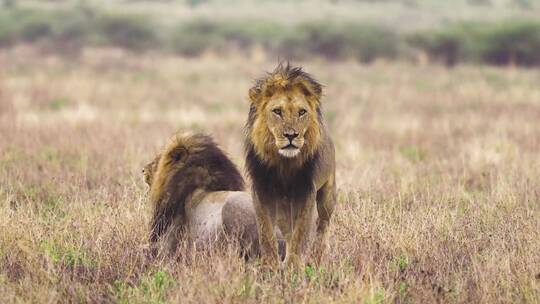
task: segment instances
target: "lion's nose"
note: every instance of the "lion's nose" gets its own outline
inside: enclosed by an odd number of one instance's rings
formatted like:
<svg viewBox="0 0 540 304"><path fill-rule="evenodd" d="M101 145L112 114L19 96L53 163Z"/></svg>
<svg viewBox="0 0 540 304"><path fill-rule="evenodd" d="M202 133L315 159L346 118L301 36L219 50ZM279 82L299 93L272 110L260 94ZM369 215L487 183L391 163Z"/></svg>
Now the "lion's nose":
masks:
<svg viewBox="0 0 540 304"><path fill-rule="evenodd" d="M297 132L286 132L283 134L291 143L299 134Z"/></svg>

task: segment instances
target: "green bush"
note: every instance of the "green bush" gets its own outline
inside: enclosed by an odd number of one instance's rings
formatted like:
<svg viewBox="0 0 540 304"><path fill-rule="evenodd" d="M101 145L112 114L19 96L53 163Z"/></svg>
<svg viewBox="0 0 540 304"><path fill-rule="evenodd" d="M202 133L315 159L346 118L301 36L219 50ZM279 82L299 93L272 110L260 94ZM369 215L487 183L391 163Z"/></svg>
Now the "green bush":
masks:
<svg viewBox="0 0 540 304"><path fill-rule="evenodd" d="M284 58L301 59L316 55L330 60L355 59L362 62L370 62L378 58L407 58L407 48L425 52L434 60L450 66L463 62L501 65L512 64L527 66L539 66L540 60L540 21L512 20L494 23L462 23L411 33L400 34L388 28L374 25L350 22L340 23L321 21L288 26L269 21L248 19L235 21L200 19L183 22L171 28L165 26L143 16L131 14L110 14L84 6L75 6L70 9L48 11L13 8L0 10L0 47L9 47L19 43L30 43L56 52L77 51L86 46L113 46L137 52L152 49L168 50L187 56L196 56L207 50L218 52L248 51L256 45L261 46L274 55Z"/></svg>
<svg viewBox="0 0 540 304"><path fill-rule="evenodd" d="M435 60L443 63L448 66L452 66L462 61L467 61L474 60L478 57L476 44L481 42L473 38L473 34L475 27L467 24L452 26L446 28L419 32L405 37L409 44L415 48L423 50Z"/></svg>
<svg viewBox="0 0 540 304"><path fill-rule="evenodd" d="M486 33L483 39L484 44L480 54L482 61L486 63L499 65L514 64L526 66L540 65L540 22L536 21L508 21L494 26Z"/></svg>
<svg viewBox="0 0 540 304"><path fill-rule="evenodd" d="M274 22L254 20L243 20L241 21L223 22L219 27L219 33L227 42L232 44L235 46L242 48L250 47L256 44L260 45L273 51L278 45L279 41L287 30L288 29Z"/></svg>
<svg viewBox="0 0 540 304"><path fill-rule="evenodd" d="M80 14L76 12L66 12L62 11L52 12L40 12L32 10L18 9L11 9L0 15L0 47L10 46L22 42L36 44L40 46L45 46L49 48L63 49L67 45L76 45L80 47L89 43L90 26L87 20Z"/></svg>
<svg viewBox="0 0 540 304"><path fill-rule="evenodd" d="M34 11L18 9L9 9L0 13L0 46L10 46L18 42L24 41L27 42L35 42L37 38L49 36L52 31L50 22L48 22L50 18L42 14L39 14Z"/></svg>
<svg viewBox="0 0 540 304"><path fill-rule="evenodd" d="M199 54L205 50L223 51L232 47L236 49L248 49L256 45L261 45L270 51L284 57L293 58L301 58L312 55L318 55L330 59L355 58L364 62L369 62L379 57L394 58L399 54L399 37L392 31L370 25L354 24L331 24L322 22L302 24L295 27L286 27L266 21L254 21L250 20L226 22L203 20L197 20L181 24L173 31L172 46L173 50L183 55L194 56Z"/></svg>
<svg viewBox="0 0 540 304"><path fill-rule="evenodd" d="M400 46L399 37L393 32L387 29L372 25L351 23L337 24L321 22L314 22L300 25L285 36L281 42L279 49L281 53L287 57L303 57L314 54L322 56L328 59L335 59L354 58L364 62L370 62L377 58L393 58L398 55Z"/></svg>
<svg viewBox="0 0 540 304"><path fill-rule="evenodd" d="M540 22L534 21L508 20L500 23L467 23L459 24L440 29L420 32L408 36L407 40L411 46L424 51L434 59L443 62L448 65L453 65L459 62L470 62L494 64L498 65L515 64L526 66L535 65L540 65Z"/></svg>
<svg viewBox="0 0 540 304"><path fill-rule="evenodd" d="M15 42L15 28L14 30L15 25L9 15L4 12L0 12L0 47L7 47L13 45Z"/></svg>
<svg viewBox="0 0 540 304"><path fill-rule="evenodd" d="M156 27L148 19L143 16L131 15L101 15L96 21L97 31L102 43L106 45L123 48L134 51L142 51L154 48L160 44L157 33Z"/></svg>
<svg viewBox="0 0 540 304"><path fill-rule="evenodd" d="M81 44L85 44L94 43L97 34L96 31L96 22L94 13L85 11L69 11L58 15L57 18L62 21L56 22L53 28L54 35L54 39L59 42L63 42L67 43L78 42Z"/></svg>
<svg viewBox="0 0 540 304"><path fill-rule="evenodd" d="M206 50L222 50L225 45L224 37L219 32L219 24L217 23L202 19L186 23L183 23L177 26L173 31L171 41L173 51L186 56L196 56Z"/></svg>
<svg viewBox="0 0 540 304"><path fill-rule="evenodd" d="M52 12L46 12L34 10L18 9L11 9L0 14L0 46L10 46L18 42L35 43L51 48L63 49L66 45L78 48L87 45L106 45L129 49L135 51L139 51L154 47L159 44L155 28L146 18L132 15L115 15L101 14L97 11L82 9L61 10Z"/></svg>
<svg viewBox="0 0 540 304"><path fill-rule="evenodd" d="M44 16L35 16L35 18L28 18L21 26L19 30L19 39L26 42L34 42L41 39L46 39L52 36L53 32L51 19L44 18Z"/></svg>
<svg viewBox="0 0 540 304"><path fill-rule="evenodd" d="M206 50L220 51L224 51L229 48L242 49L248 49L257 44L271 50L277 48L277 42L283 34L284 29L280 26L272 22L247 20L227 22L221 21L212 21L204 19L198 19L193 21L179 24L173 31L171 42L173 50L178 53L189 56L196 56Z"/></svg>

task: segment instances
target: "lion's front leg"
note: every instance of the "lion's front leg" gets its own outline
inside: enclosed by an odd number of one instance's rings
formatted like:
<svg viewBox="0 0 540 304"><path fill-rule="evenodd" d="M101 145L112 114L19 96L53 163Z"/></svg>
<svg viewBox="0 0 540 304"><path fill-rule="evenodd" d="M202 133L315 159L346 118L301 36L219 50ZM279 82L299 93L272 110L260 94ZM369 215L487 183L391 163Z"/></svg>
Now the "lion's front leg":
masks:
<svg viewBox="0 0 540 304"><path fill-rule="evenodd" d="M277 267L279 264L279 259L277 241L274 231L274 222L275 214L273 214L275 208L267 203L260 202L258 198L254 197L253 200L256 216L257 227L259 235L259 243L263 265L273 267Z"/></svg>
<svg viewBox="0 0 540 304"><path fill-rule="evenodd" d="M288 268L297 269L301 266L303 253L308 243L312 228L313 222L313 214L315 206L315 193L313 193L303 202L294 202L295 215L292 225L292 232L287 243L287 253L285 263Z"/></svg>
<svg viewBox="0 0 540 304"><path fill-rule="evenodd" d="M317 235L314 243L312 247L313 257L315 263L319 265L325 250L327 240L326 239L327 230L336 202L336 190L334 176L332 176L329 180L317 193L317 198L316 196L318 213L317 230Z"/></svg>

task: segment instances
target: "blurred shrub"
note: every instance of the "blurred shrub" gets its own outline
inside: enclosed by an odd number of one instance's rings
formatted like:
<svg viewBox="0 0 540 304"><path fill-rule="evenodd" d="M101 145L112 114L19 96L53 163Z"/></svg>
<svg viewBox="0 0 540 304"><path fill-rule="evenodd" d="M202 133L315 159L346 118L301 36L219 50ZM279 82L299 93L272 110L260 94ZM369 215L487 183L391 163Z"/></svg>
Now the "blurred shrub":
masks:
<svg viewBox="0 0 540 304"><path fill-rule="evenodd" d="M171 42L173 50L178 53L189 56L196 56L206 50L218 51L225 51L226 49L245 50L250 48L257 44L261 45L268 49L275 49L278 41L283 34L284 29L280 26L272 22L247 20L237 21L212 21L204 19L198 19L196 20L180 24L173 30Z"/></svg>
<svg viewBox="0 0 540 304"><path fill-rule="evenodd" d="M58 10L54 12L23 9L10 9L0 13L0 47L22 42L36 44L47 48L61 51L68 47L76 49L89 45L106 45L124 48L134 51L140 51L156 46L158 40L155 28L148 20L141 16L123 15L110 15L87 9Z"/></svg>
<svg viewBox="0 0 540 304"><path fill-rule="evenodd" d="M367 24L349 23L338 24L323 22L311 22L313 23L302 24L287 33L280 44L279 49L286 57L305 57L313 54L322 56L328 59L335 59L354 58L364 62L370 62L377 58L393 58L397 56L399 52L400 39L396 34L388 29Z"/></svg>
<svg viewBox="0 0 540 304"><path fill-rule="evenodd" d="M513 64L527 66L540 64L540 22L536 21L508 20L500 23L465 23L446 27L441 29L419 32L408 36L407 40L412 47L425 51L433 60L441 61L450 66L460 62L470 62L494 64L498 65Z"/></svg>
<svg viewBox="0 0 540 304"><path fill-rule="evenodd" d="M498 24L490 28L485 34L483 38L483 45L480 56L484 62L497 65L514 64L526 66L536 65L540 65L540 22L536 21L511 21Z"/></svg>
<svg viewBox="0 0 540 304"><path fill-rule="evenodd" d="M52 36L53 32L53 24L48 16L41 14L33 13L26 15L20 25L18 36L22 40L28 42L34 42L40 39L45 39Z"/></svg>
<svg viewBox="0 0 540 304"><path fill-rule="evenodd" d="M284 35L288 29L283 26L273 22L260 20L237 20L235 21L222 23L220 27L220 33L226 40L241 48L253 46L253 45L257 44L274 51L278 46L280 40Z"/></svg>
<svg viewBox="0 0 540 304"><path fill-rule="evenodd" d="M0 47L4 47L11 46L15 41L15 28L14 30L15 25L9 15L2 11L0 11Z"/></svg>
<svg viewBox="0 0 540 304"><path fill-rule="evenodd" d="M0 13L0 46L10 46L19 41L34 42L37 38L46 37L50 35L52 31L52 26L49 20L48 16L30 10L12 9L7 10L2 10Z"/></svg>
<svg viewBox="0 0 540 304"><path fill-rule="evenodd" d="M96 19L96 27L101 41L100 42L106 45L123 48L134 51L142 51L161 46L158 37L156 27L151 21L143 16L133 15L103 15Z"/></svg>
<svg viewBox="0 0 540 304"><path fill-rule="evenodd" d="M448 28L421 32L410 35L407 40L413 47L425 51L433 60L441 62L448 66L452 66L461 61L467 59L471 59L472 55L469 50L471 46L470 36L469 32L461 27Z"/></svg>
<svg viewBox="0 0 540 304"><path fill-rule="evenodd" d="M196 56L208 50L218 52L248 52L255 46L261 46L269 52L281 57L296 59L318 56L333 60L352 58L364 62L370 62L378 58L408 58L408 49L423 51L434 61L451 66L462 62L483 63L500 65L513 64L528 66L540 64L540 21L512 20L495 23L463 23L411 33L399 33L395 30L371 24L344 22L340 23L320 21L287 26L265 20L217 20L201 19L185 21L171 28L142 16L131 14L111 14L85 6L75 6L69 9L51 11L11 8L0 10L0 47L9 47L19 43L29 43L60 53L76 53L85 46L113 46L137 52L153 49L169 50L187 56Z"/></svg>
<svg viewBox="0 0 540 304"><path fill-rule="evenodd" d="M283 56L291 58L303 58L309 56L316 55L331 59L355 58L364 62L369 62L379 57L393 58L398 55L400 41L398 36L392 31L371 25L355 24L337 24L321 22L302 24L295 27L285 27L272 22L247 20L227 22L221 21L198 20L181 24L173 31L172 45L174 50L182 55L195 56L206 50L223 51L227 49L242 50L248 49L256 45L260 45L272 52L276 52Z"/></svg>
<svg viewBox="0 0 540 304"><path fill-rule="evenodd" d="M22 9L10 9L0 13L0 47L10 46L21 42L34 44L40 46L62 50L68 45L74 45L76 43L77 49L89 43L88 38L92 30L86 16L79 12L71 12L59 11L53 12Z"/></svg>
<svg viewBox="0 0 540 304"><path fill-rule="evenodd" d="M225 43L224 38L219 32L219 24L217 23L202 19L178 25L173 31L171 40L172 48L177 53L188 56L196 56L206 50L222 50Z"/></svg>

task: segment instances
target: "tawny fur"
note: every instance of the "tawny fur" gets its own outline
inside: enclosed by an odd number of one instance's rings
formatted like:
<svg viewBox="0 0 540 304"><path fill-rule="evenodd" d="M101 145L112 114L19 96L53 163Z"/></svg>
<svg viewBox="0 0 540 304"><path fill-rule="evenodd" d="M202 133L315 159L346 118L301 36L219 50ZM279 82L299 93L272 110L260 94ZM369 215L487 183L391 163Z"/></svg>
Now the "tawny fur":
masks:
<svg viewBox="0 0 540 304"><path fill-rule="evenodd" d="M174 251L185 230L187 221L186 215L188 206L196 196L200 199L209 192L226 191L242 191L244 187L244 181L238 170L225 154L213 141L209 136L198 134L184 134L175 136L162 152L157 155L154 160L144 167L143 172L146 181L150 187L149 195L153 210L151 223L150 242L155 243L165 238L164 242L170 251Z"/></svg>
<svg viewBox="0 0 540 304"><path fill-rule="evenodd" d="M254 87L249 90L250 110L246 127L246 166L253 185L253 202L256 210L260 244L265 263L276 264L278 260L276 241L274 235L275 225L280 228L285 237L287 245L286 263L293 266L298 265L307 246L310 232L313 226L312 220L317 209L316 239L313 247L316 261L320 259L327 229L334 208L336 197L335 172L335 155L333 143L323 121L321 105L322 87L315 79L298 67L280 64L275 70L257 81Z"/></svg>

